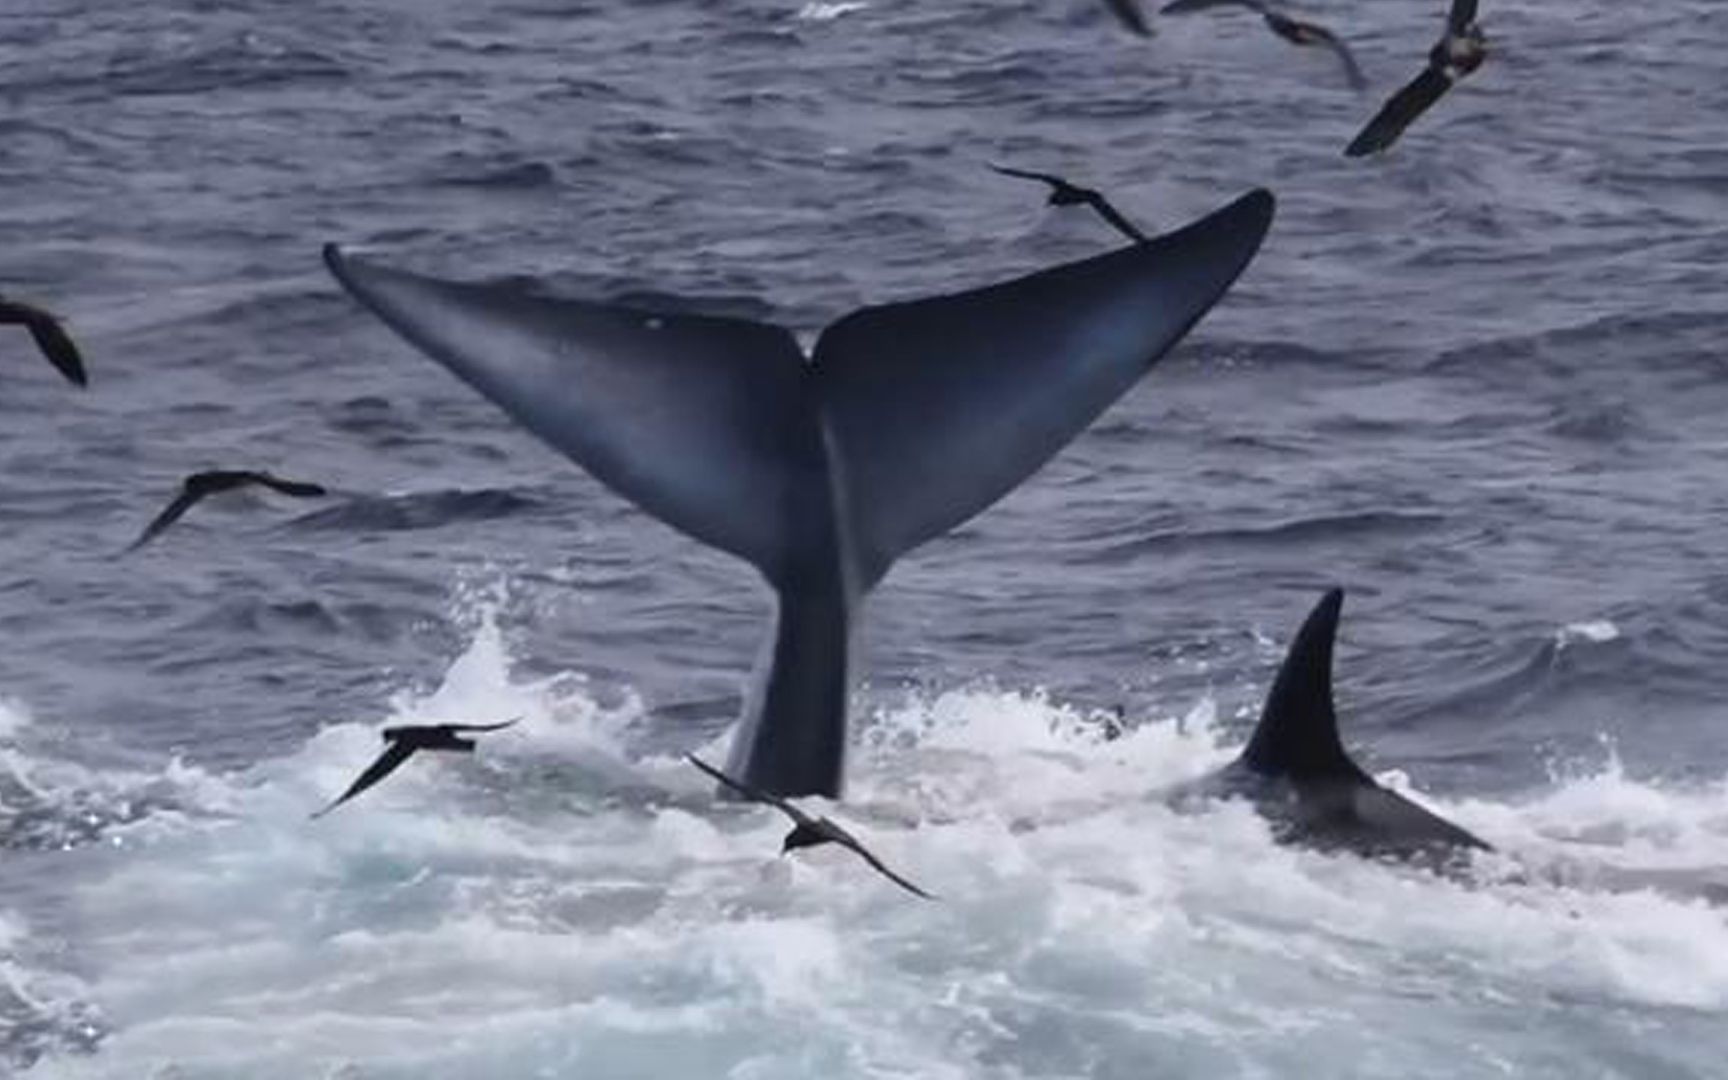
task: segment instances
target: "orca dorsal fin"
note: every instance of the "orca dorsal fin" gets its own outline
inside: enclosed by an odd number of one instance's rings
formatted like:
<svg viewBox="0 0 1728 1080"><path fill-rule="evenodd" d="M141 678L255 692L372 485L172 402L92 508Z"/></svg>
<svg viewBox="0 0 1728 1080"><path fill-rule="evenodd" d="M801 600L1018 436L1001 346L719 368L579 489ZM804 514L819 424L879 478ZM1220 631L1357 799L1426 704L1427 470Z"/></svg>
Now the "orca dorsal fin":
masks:
<svg viewBox="0 0 1728 1080"><path fill-rule="evenodd" d="M1339 737L1332 687L1333 648L1345 591L1334 587L1323 596L1299 629L1271 688L1255 731L1240 760L1255 773L1298 781L1314 779L1367 779L1366 775L1348 756Z"/></svg>

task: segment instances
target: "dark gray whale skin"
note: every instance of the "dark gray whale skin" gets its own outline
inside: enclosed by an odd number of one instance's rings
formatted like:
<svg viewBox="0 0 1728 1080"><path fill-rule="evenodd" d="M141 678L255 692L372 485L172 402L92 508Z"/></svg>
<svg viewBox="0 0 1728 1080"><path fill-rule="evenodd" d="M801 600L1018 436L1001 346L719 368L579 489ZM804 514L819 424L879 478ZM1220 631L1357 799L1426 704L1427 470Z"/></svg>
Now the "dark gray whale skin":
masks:
<svg viewBox="0 0 1728 1080"><path fill-rule="evenodd" d="M1643 868L1611 865L1583 846L1543 853L1513 853L1509 861L1486 868L1473 862L1473 854L1495 850L1488 842L1378 784L1348 756L1339 736L1332 684L1333 650L1344 597L1342 588L1326 592L1298 631L1265 702L1256 730L1239 758L1218 771L1161 793L1166 802L1183 810L1220 797L1247 799L1271 824L1278 842L1420 866L1457 879L1557 886L1619 893L1649 891L1728 907L1728 879L1716 868Z"/></svg>
<svg viewBox="0 0 1728 1080"><path fill-rule="evenodd" d="M981 512L1043 465L1138 381L1219 299L1256 254L1275 213L1272 194L1258 189L1191 225L1153 240L969 292L860 309L825 328L807 360L788 329L743 319L669 313L536 295L518 286L453 282L384 267L327 246L325 263L348 291L392 328L621 495L683 532L752 563L777 595L776 615L725 771L771 794L839 796L843 784L854 626L866 596L899 556Z"/></svg>
<svg viewBox="0 0 1728 1080"><path fill-rule="evenodd" d="M1224 769L1171 793L1178 805L1202 798L1239 797L1249 800L1271 823L1279 841L1327 850L1347 850L1366 857L1413 862L1440 869L1465 865L1471 852L1492 850L1484 841L1372 780L1347 754L1340 739L1332 685L1333 649L1345 591L1335 588L1325 594L1298 631L1265 702L1256 730L1241 755Z"/></svg>

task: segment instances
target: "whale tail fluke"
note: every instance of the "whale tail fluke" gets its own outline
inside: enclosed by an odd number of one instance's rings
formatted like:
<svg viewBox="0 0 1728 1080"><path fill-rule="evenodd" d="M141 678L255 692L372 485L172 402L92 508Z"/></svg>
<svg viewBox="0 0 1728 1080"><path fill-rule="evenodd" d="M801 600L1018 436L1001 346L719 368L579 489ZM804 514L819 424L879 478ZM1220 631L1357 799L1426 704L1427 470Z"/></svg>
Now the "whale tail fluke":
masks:
<svg viewBox="0 0 1728 1080"><path fill-rule="evenodd" d="M402 335L606 484L666 523L757 566L779 594L779 609L765 676L744 719L742 740L775 745L735 748L731 762L744 780L780 795L837 794L843 754L852 621L862 598L899 556L983 510L1039 468L1127 390L1216 302L1252 259L1271 224L1272 194L1257 190L1188 227L1156 239L975 291L862 309L826 328L807 361L788 330L748 320L651 311L536 295L518 286L447 281L381 266L328 245L325 261L347 290Z"/></svg>
<svg viewBox="0 0 1728 1080"><path fill-rule="evenodd" d="M810 543L800 543L811 514L850 516L848 541L863 583L874 583L900 554L973 516L1025 479L1115 401L1212 306L1252 259L1271 223L1274 197L1260 189L1187 227L1145 243L969 292L861 309L825 329L808 364L787 329L741 319L649 311L531 294L519 286L448 281L381 266L328 244L324 258L339 282L385 322L620 494L694 538L745 558L773 580L807 566Z"/></svg>

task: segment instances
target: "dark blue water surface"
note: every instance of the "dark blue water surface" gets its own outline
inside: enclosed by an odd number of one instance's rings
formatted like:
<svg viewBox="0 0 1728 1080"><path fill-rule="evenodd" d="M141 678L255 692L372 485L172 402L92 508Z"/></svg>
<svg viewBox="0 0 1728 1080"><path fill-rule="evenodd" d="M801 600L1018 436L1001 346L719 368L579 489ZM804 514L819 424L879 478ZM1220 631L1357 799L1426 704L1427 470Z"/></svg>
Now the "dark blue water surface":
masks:
<svg viewBox="0 0 1728 1080"><path fill-rule="evenodd" d="M1728 9L1716 2L1483 4L1494 56L1381 160L1347 161L1339 151L1383 98L1417 70L1443 19L1440 3L1315 1L1302 8L1352 41L1373 85L1358 96L1323 51L1292 49L1241 10L1165 19L1141 42L1087 0L508 2L430 0L5 0L0 29L0 290L65 313L90 362L89 392L60 383L17 328L0 333L0 699L0 1067L48 1077L547 1077L1712 1076L1728 1050L1728 915L1699 891L1598 888L1610 869L1664 873L1683 886L1728 876L1728 443ZM947 902L913 906L839 855L774 862L779 831L766 811L715 810L676 753L723 745L769 606L751 571L627 506L361 312L322 270L319 245L340 239L424 270L746 315L810 332L859 305L977 286L1113 245L1102 225L984 167L996 160L1096 184L1147 228L1173 227L1262 184L1278 192L1280 214L1260 258L1184 345L1067 451L995 508L903 560L871 601L850 818ZM1181 817L1147 795L1229 757L1296 622L1328 584L1350 588L1339 665L1347 734L1364 759L1544 874L1480 888L1275 846L1244 807ZM304 822L369 756L386 721L524 715L474 761L426 763L324 823ZM261 466L336 489L316 504L241 494L203 505L157 545L119 554L190 470ZM1090 720L1121 704L1136 732L1105 745Z"/></svg>

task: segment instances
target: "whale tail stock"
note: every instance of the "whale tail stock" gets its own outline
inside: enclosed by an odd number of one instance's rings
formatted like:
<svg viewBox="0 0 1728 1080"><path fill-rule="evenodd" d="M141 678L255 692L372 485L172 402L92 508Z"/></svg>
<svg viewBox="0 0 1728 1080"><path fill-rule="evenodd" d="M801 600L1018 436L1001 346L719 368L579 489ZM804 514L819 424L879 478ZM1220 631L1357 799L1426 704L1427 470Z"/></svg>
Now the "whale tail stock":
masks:
<svg viewBox="0 0 1728 1080"><path fill-rule="evenodd" d="M651 311L536 295L515 286L446 281L381 266L327 246L324 259L339 281L382 320L607 485L672 526L755 565L777 594L775 621L726 771L778 795L839 795L843 777L853 626L863 598L900 555L982 511L1041 466L1138 380L1219 299L1259 249L1275 209L1271 193L1256 190L1204 219L1151 241L974 291L860 309L826 328L807 361L787 329L739 319Z"/></svg>

